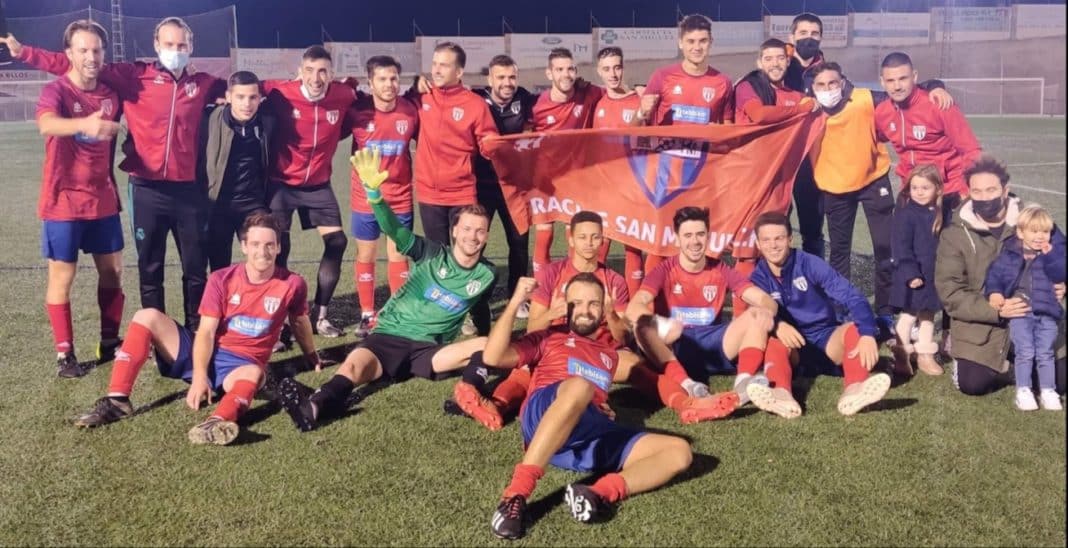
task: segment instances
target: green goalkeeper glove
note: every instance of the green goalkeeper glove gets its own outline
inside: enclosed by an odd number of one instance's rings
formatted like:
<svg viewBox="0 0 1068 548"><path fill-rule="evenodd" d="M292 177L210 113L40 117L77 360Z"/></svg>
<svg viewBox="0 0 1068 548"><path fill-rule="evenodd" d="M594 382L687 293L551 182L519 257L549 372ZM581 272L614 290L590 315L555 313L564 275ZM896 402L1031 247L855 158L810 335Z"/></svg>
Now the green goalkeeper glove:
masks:
<svg viewBox="0 0 1068 548"><path fill-rule="evenodd" d="M367 195L368 203L375 204L381 202L382 196L380 189L381 185L388 178L388 172L380 170L381 153L377 147L359 149L350 159L353 168L362 183Z"/></svg>

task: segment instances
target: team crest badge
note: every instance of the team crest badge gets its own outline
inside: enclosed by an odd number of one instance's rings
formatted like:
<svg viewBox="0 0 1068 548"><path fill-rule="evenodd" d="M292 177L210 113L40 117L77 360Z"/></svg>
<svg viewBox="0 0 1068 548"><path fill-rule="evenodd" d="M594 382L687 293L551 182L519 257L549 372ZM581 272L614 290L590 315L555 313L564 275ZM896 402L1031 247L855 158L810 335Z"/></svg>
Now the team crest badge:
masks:
<svg viewBox="0 0 1068 548"><path fill-rule="evenodd" d="M889 132L894 133L892 132L896 132L896 125L894 122L890 122L889 127Z"/></svg>
<svg viewBox="0 0 1068 548"><path fill-rule="evenodd" d="M198 89L198 85L194 82L189 82L184 85L184 90L187 96L191 98L196 96Z"/></svg>
<svg viewBox="0 0 1068 548"><path fill-rule="evenodd" d="M555 117L553 115L549 115L546 120L547 123L550 124L554 124L556 121Z"/></svg>
<svg viewBox="0 0 1068 548"><path fill-rule="evenodd" d="M105 116L111 116L113 112L113 104L111 99L103 99L101 102L101 109Z"/></svg>
<svg viewBox="0 0 1068 548"><path fill-rule="evenodd" d="M807 279L802 276L794 279L792 283L794 287L803 292L805 292L808 290L808 286Z"/></svg>
<svg viewBox="0 0 1068 548"><path fill-rule="evenodd" d="M645 136L626 136L623 143L633 182L637 185L651 205L659 209L687 191L697 181L707 162L710 145L708 141L684 138Z"/></svg>
<svg viewBox="0 0 1068 548"><path fill-rule="evenodd" d="M164 80L163 76L158 74L153 80L154 84L163 84Z"/></svg>
<svg viewBox="0 0 1068 548"><path fill-rule="evenodd" d="M263 305L265 310L268 314L273 314L279 309L281 302L281 298L277 297L264 297L263 301Z"/></svg>
<svg viewBox="0 0 1068 548"><path fill-rule="evenodd" d="M622 118L625 123L630 124L634 118L636 111L631 109L626 109L622 111Z"/></svg>
<svg viewBox="0 0 1068 548"><path fill-rule="evenodd" d="M716 298L718 291L718 287L714 285L705 285L702 290L702 293L707 302L712 302Z"/></svg>
<svg viewBox="0 0 1068 548"><path fill-rule="evenodd" d="M464 114L464 109L457 107L452 108L452 119L455 121L459 121L463 118Z"/></svg>
<svg viewBox="0 0 1068 548"><path fill-rule="evenodd" d="M510 106L511 113L515 115L519 114L521 110L521 104L518 102L513 102Z"/></svg>
<svg viewBox="0 0 1068 548"><path fill-rule="evenodd" d="M569 337L565 342L565 346L573 348L575 347L575 341L574 337Z"/></svg>
<svg viewBox="0 0 1068 548"><path fill-rule="evenodd" d="M326 119L330 125L335 125L339 119L339 110L329 110L326 114Z"/></svg>
<svg viewBox="0 0 1068 548"><path fill-rule="evenodd" d="M293 118L296 119L300 119L301 117L300 111L296 108L294 108L292 112Z"/></svg>
<svg viewBox="0 0 1068 548"><path fill-rule="evenodd" d="M234 305L239 305L241 301L240 294L236 293L234 294L233 294L229 300L229 304Z"/></svg>
<svg viewBox="0 0 1068 548"><path fill-rule="evenodd" d="M913 137L917 140L923 140L926 135L926 127L922 125L916 125L912 127L912 131Z"/></svg>
<svg viewBox="0 0 1068 548"><path fill-rule="evenodd" d="M597 115L598 118L604 118L605 116L605 111L603 108L598 110Z"/></svg>
<svg viewBox="0 0 1068 548"><path fill-rule="evenodd" d="M477 280L472 280L466 284L465 289L469 296L474 296L479 292L482 287L482 283Z"/></svg>
<svg viewBox="0 0 1068 548"><path fill-rule="evenodd" d="M438 277L440 278L444 278L448 275L448 271L446 267L442 266L438 271Z"/></svg>
<svg viewBox="0 0 1068 548"><path fill-rule="evenodd" d="M398 133L404 134L408 131L409 125L407 120L399 120L395 122L395 128Z"/></svg>
<svg viewBox="0 0 1068 548"><path fill-rule="evenodd" d="M576 105L573 109L573 114L575 117L579 117L582 115L583 109L583 105Z"/></svg>
<svg viewBox="0 0 1068 548"><path fill-rule="evenodd" d="M424 111L428 111L431 109L430 105L426 103L422 103L422 107Z"/></svg>
<svg viewBox="0 0 1068 548"><path fill-rule="evenodd" d="M374 132L376 127L373 121L372 122L368 122L366 129L367 132Z"/></svg>
<svg viewBox="0 0 1068 548"><path fill-rule="evenodd" d="M711 102L715 95L715 90L711 87L702 87L702 98L707 102Z"/></svg>
<svg viewBox="0 0 1068 548"><path fill-rule="evenodd" d="M681 95L682 93L682 89L681 85L677 85L673 87L672 93L675 95Z"/></svg>
<svg viewBox="0 0 1068 548"><path fill-rule="evenodd" d="M782 297L780 292L776 291L770 294L771 297L777 302L782 302Z"/></svg>
<svg viewBox="0 0 1068 548"><path fill-rule="evenodd" d="M76 101L73 105L72 109L74 113L82 113L83 109L80 103Z"/></svg>
<svg viewBox="0 0 1068 548"><path fill-rule="evenodd" d="M612 370L612 361L610 357L602 351L599 355L602 363L605 369Z"/></svg>
<svg viewBox="0 0 1068 548"><path fill-rule="evenodd" d="M680 283L675 283L673 289L673 294L682 294L683 292L682 287Z"/></svg>

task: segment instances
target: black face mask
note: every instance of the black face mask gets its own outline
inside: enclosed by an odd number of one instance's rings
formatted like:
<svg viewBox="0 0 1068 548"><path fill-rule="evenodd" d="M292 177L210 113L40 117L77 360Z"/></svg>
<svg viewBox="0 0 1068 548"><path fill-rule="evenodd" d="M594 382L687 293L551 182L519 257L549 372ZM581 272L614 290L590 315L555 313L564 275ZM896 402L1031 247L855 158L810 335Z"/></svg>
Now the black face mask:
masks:
<svg viewBox="0 0 1068 548"><path fill-rule="evenodd" d="M1001 197L989 200L972 200L973 211L981 219L987 222L996 222L1001 215L1005 200Z"/></svg>
<svg viewBox="0 0 1068 548"><path fill-rule="evenodd" d="M795 47L797 54L806 61L811 59L819 53L820 47L820 39L812 38L807 37L797 41Z"/></svg>

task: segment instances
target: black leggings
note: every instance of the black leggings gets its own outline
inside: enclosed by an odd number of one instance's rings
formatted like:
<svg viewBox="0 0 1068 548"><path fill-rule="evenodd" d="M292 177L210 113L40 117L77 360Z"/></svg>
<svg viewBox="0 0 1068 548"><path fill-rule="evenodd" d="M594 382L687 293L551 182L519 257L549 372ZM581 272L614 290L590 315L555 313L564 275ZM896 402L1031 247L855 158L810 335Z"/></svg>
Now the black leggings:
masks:
<svg viewBox="0 0 1068 548"><path fill-rule="evenodd" d="M1003 374L983 365L968 360L956 358L956 384L962 393L975 396L984 395L1004 386L1013 384L1009 373ZM1058 393L1065 394L1066 382L1066 358L1057 358L1056 363L1056 388Z"/></svg>

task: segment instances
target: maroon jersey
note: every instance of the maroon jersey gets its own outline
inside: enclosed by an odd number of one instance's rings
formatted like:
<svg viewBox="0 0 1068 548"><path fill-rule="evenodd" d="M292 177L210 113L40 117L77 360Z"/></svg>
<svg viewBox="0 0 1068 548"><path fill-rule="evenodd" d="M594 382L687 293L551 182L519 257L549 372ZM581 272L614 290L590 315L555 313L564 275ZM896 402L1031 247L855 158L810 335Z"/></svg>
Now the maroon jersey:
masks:
<svg viewBox="0 0 1068 548"><path fill-rule="evenodd" d="M380 150L382 169L388 172L388 177L380 188L383 198L395 213L407 213L412 211L412 168L410 144L418 129L419 118L417 106L406 97L397 97L394 111L386 112L375 109L372 96L362 96L349 110L347 124L351 129L353 139L352 152L365 147ZM351 175L351 205L353 212L372 213L361 181L353 169Z"/></svg>
<svg viewBox="0 0 1068 548"><path fill-rule="evenodd" d="M351 86L336 82L330 82L323 97L314 101L307 99L302 92L300 80L278 81L263 81L267 104L274 111L277 123L272 145L275 155L270 170L269 179L291 186L316 186L329 183L332 170L332 161L341 137L341 131L347 112L356 99L356 92Z"/></svg>
<svg viewBox="0 0 1068 548"><path fill-rule="evenodd" d="M618 354L612 346L604 342L575 334L566 327L560 326L527 334L511 344L519 355L520 363L529 364L532 370L532 376L527 398L540 389L571 377L582 377L596 387L592 402L595 406L599 406L607 401L607 393L611 385L618 362Z"/></svg>
<svg viewBox="0 0 1068 548"><path fill-rule="evenodd" d="M137 62L131 63L106 63L100 72L99 80L115 90L121 99L129 134L122 146L125 157L119 167L130 174L144 179L183 182L194 181L198 150L198 133L204 108L225 93L226 82L207 73L184 71L176 77L156 62ZM64 75L70 70L70 63L65 54L24 46L18 60L56 75Z"/></svg>
<svg viewBox="0 0 1068 548"><path fill-rule="evenodd" d="M532 123L534 131L549 131L573 129L582 129L590 127L595 106L603 94L603 89L594 85L587 85L581 88L576 87L571 97L567 101L557 102L552 100L550 91L546 91L540 94L532 109Z"/></svg>
<svg viewBox="0 0 1068 548"><path fill-rule="evenodd" d="M656 125L677 125L681 124L700 125L715 123L734 122L734 112L733 90L730 78L711 67L707 68L705 74L698 76L690 75L683 70L681 63L659 68L652 74L644 93L657 95L659 99L656 113L653 119Z"/></svg>
<svg viewBox="0 0 1068 548"><path fill-rule="evenodd" d="M580 272L574 268L570 258L565 258L553 262L538 271L535 275L537 286L531 296L531 301L550 308L553 297L565 297L567 283ZM603 264L599 264L593 274L604 284L606 293L610 295L614 288L616 297L614 308L620 315L625 311L630 299L626 282L621 275ZM566 318L559 318L554 324L566 323Z"/></svg>
<svg viewBox="0 0 1068 548"><path fill-rule="evenodd" d="M677 256L664 261L646 275L640 289L648 292L656 297L654 308L657 313L680 321L687 326L703 326L715 324L726 299L728 290L739 295L747 288L753 285L748 278L718 260L707 259L705 267L699 272L693 274L683 269Z"/></svg>
<svg viewBox="0 0 1068 548"><path fill-rule="evenodd" d="M120 208L112 167L115 149L114 140L95 140L80 133L72 136L47 136L45 140L45 160L42 172L42 181L37 212L41 220L60 221L99 219L117 214ZM36 109L36 119L48 113L64 118L82 118L101 111L103 120L119 121L121 113L119 96L108 86L99 82L94 90L87 91L78 88L66 77L61 77L43 87Z"/></svg>
<svg viewBox="0 0 1068 548"><path fill-rule="evenodd" d="M592 127L596 129L605 128L620 128L630 126L640 107L640 96L636 93L632 92L620 98L612 98L606 92L595 106Z"/></svg>
<svg viewBox="0 0 1068 548"><path fill-rule="evenodd" d="M302 276L277 266L272 277L264 283L254 284L248 280L245 263L235 264L210 274L199 309L201 316L218 318L220 322L215 337L215 346L250 359L260 366L266 365L287 317L308 314L306 283Z"/></svg>

